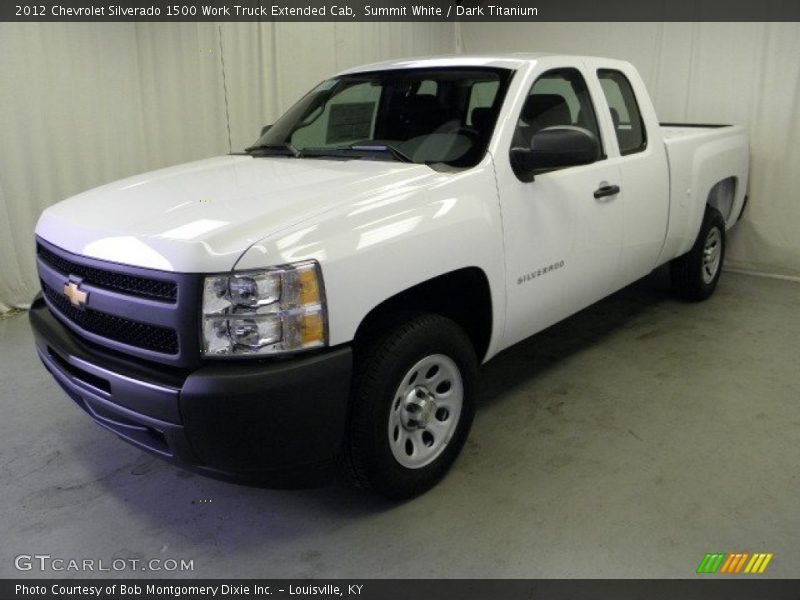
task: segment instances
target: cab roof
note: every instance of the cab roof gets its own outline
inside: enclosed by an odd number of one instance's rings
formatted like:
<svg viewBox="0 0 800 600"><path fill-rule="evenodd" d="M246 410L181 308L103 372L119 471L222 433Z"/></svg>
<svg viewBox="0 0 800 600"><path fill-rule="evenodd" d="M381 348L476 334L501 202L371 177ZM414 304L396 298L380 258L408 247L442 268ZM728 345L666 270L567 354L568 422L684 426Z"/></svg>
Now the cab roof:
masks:
<svg viewBox="0 0 800 600"><path fill-rule="evenodd" d="M415 57L372 63L344 70L339 75L362 72L402 69L420 68L455 67L490 67L514 69L541 58L556 55L552 53L510 53L508 54L482 55L447 55L427 57Z"/></svg>

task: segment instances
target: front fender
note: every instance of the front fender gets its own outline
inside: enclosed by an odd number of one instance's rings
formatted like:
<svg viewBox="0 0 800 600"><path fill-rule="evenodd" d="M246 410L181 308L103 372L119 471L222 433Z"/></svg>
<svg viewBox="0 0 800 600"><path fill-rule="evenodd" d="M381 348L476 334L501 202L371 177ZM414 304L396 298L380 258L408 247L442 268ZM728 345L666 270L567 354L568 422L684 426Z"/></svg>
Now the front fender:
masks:
<svg viewBox="0 0 800 600"><path fill-rule="evenodd" d="M494 325L486 358L496 353L505 317L505 292L502 233L498 198L491 155L487 155L478 166L465 171L435 172L386 189L377 189L359 196L332 211L263 239L251 246L241 257L235 266L236 270L252 269L310 259L318 260L322 269L329 314L330 345L346 343L353 339L360 323L373 308L388 298L429 279L464 267L477 267L483 270L489 281L492 299Z"/></svg>

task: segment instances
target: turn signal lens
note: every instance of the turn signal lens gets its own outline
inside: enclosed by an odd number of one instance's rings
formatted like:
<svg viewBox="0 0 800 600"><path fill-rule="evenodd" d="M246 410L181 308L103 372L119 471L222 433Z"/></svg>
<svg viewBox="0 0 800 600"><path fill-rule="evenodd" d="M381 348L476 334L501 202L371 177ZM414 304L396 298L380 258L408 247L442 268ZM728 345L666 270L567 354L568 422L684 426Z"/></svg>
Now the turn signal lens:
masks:
<svg viewBox="0 0 800 600"><path fill-rule="evenodd" d="M318 281L314 272L310 270L298 272L299 288L299 300L301 305L317 304L320 300Z"/></svg>
<svg viewBox="0 0 800 600"><path fill-rule="evenodd" d="M310 313L302 316L300 327L300 332L301 344L307 347L324 343L324 325L321 313Z"/></svg>

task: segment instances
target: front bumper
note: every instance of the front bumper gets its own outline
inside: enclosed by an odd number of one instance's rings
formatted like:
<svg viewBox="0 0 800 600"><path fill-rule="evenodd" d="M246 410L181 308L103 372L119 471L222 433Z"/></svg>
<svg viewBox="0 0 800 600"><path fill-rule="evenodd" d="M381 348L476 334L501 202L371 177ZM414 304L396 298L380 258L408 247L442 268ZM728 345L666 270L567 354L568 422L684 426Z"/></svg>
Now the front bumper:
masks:
<svg viewBox="0 0 800 600"><path fill-rule="evenodd" d="M53 315L39 295L28 312L39 357L62 388L95 421L132 444L186 468L219 478L249 483L270 483L307 474L324 472L339 449L345 429L352 363L351 348L343 347L312 355L278 360L208 362L195 370L187 371L129 358L100 348L77 337Z"/></svg>

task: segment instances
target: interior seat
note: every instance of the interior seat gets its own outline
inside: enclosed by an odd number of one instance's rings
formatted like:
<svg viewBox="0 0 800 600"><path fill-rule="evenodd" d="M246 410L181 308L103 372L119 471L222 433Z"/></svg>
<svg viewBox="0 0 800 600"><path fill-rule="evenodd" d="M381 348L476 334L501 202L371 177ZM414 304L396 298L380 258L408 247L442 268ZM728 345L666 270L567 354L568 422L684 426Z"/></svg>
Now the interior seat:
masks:
<svg viewBox="0 0 800 600"><path fill-rule="evenodd" d="M431 134L447 122L448 118L447 109L434 94L417 94L409 97L402 107L396 139L408 140L418 136Z"/></svg>
<svg viewBox="0 0 800 600"><path fill-rule="evenodd" d="M565 125L573 125L570 108L565 98L557 94L532 94L526 99L522 111L520 122L515 130L513 143L513 147L529 147L532 136L537 132L547 127Z"/></svg>

